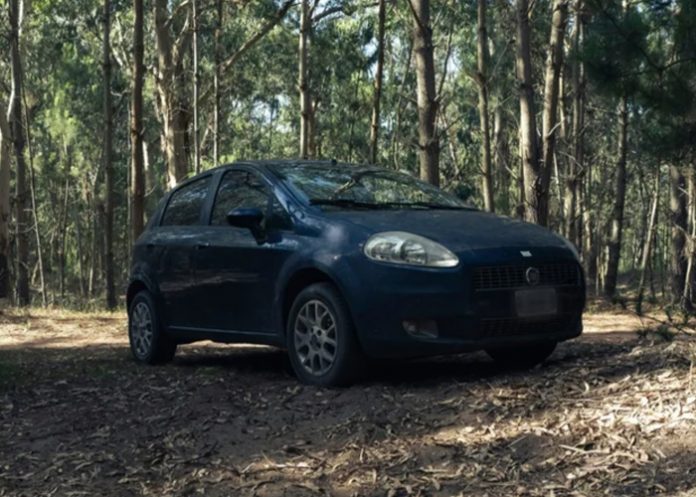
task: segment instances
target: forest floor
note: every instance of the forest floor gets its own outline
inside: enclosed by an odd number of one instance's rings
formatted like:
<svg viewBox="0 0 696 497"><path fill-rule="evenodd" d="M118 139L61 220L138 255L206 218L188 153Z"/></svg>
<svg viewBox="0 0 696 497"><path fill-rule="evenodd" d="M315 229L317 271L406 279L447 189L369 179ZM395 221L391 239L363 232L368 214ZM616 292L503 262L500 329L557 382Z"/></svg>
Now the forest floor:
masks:
<svg viewBox="0 0 696 497"><path fill-rule="evenodd" d="M124 317L120 314L85 314L38 310L10 311L0 316L0 496L328 496L645 496L649 495L696 496L696 378L692 379L692 362L696 357L696 340L692 335L645 332L656 324L613 309L596 309L586 316L586 332L581 338L560 345L548 363L529 372L510 373L497 368L482 353L385 365L361 385L331 391L301 385L289 375L283 354L271 348L199 344L182 347L173 365L146 368L132 362L127 348Z"/></svg>

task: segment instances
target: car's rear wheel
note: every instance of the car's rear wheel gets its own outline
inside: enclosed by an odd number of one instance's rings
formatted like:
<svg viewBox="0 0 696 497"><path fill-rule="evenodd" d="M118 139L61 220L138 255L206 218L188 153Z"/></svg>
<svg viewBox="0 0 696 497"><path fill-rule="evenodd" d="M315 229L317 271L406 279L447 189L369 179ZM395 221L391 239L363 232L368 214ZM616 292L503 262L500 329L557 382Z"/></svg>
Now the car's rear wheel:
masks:
<svg viewBox="0 0 696 497"><path fill-rule="evenodd" d="M529 369L545 361L553 352L556 346L556 342L542 342L515 346L495 348L486 350L487 354L497 363L504 367L516 369Z"/></svg>
<svg viewBox="0 0 696 497"><path fill-rule="evenodd" d="M317 283L309 286L299 293L292 306L288 317L287 334L287 345L291 364L296 375L303 383L325 386L345 386L356 380L359 374L364 368L364 357L356 336L354 326L345 302L337 290L329 283Z"/></svg>
<svg viewBox="0 0 696 497"><path fill-rule="evenodd" d="M178 344L163 332L152 296L148 291L143 290L134 297L129 307L129 341L132 354L137 361L148 364L156 364L172 361Z"/></svg>

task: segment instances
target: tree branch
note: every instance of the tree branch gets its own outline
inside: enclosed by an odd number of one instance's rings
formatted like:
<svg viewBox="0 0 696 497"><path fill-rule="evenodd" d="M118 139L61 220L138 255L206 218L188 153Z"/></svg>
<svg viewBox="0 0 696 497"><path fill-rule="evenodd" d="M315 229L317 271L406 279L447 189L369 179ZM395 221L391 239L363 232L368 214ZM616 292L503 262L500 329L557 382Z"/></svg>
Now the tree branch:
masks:
<svg viewBox="0 0 696 497"><path fill-rule="evenodd" d="M287 0L279 9L274 16L243 44L238 50L225 60L219 64L219 73L221 78L224 77L224 73L230 69L235 63L283 19L291 7L295 4L295 0ZM213 88L211 84L201 94L199 100L199 105L204 105L210 97Z"/></svg>
<svg viewBox="0 0 696 497"><path fill-rule="evenodd" d="M228 70L249 50L261 39L277 25L285 16L296 0L287 0L270 20L250 38L233 54L220 64L220 73L223 74Z"/></svg>

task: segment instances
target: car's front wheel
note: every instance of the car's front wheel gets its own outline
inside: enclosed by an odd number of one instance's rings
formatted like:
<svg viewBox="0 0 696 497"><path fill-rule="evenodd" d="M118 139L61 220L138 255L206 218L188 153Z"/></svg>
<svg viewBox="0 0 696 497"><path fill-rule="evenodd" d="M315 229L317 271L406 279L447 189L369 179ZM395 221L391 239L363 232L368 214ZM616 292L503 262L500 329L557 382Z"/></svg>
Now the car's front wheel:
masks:
<svg viewBox="0 0 696 497"><path fill-rule="evenodd" d="M556 342L543 342L490 349L486 350L487 354L497 363L504 367L516 369L529 369L545 361L553 352L556 346Z"/></svg>
<svg viewBox="0 0 696 497"><path fill-rule="evenodd" d="M134 297L129 307L129 320L128 324L130 348L135 359L140 362L150 364L164 363L172 360L176 352L177 344L163 332L152 295L147 291L143 290Z"/></svg>
<svg viewBox="0 0 696 497"><path fill-rule="evenodd" d="M324 386L345 386L356 380L360 372L364 370L364 357L356 336L354 327L345 301L333 285L326 283L318 283L305 288L295 299L289 314L287 329L287 346L293 370L299 379L305 383Z"/></svg>

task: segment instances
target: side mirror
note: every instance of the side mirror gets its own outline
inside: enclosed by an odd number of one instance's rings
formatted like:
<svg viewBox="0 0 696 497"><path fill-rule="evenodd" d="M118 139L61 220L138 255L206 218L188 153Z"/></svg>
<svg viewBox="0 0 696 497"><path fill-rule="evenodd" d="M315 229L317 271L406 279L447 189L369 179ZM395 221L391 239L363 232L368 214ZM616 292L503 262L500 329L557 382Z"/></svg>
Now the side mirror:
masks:
<svg viewBox="0 0 696 497"><path fill-rule="evenodd" d="M230 211L226 216L228 224L232 226L249 229L259 243L263 243L265 240L265 230L262 225L262 223L264 216L263 212L257 208L237 208Z"/></svg>

